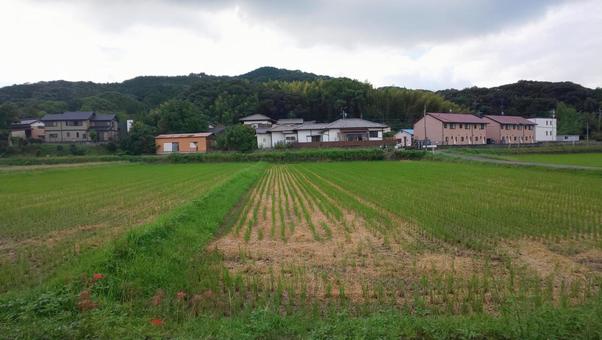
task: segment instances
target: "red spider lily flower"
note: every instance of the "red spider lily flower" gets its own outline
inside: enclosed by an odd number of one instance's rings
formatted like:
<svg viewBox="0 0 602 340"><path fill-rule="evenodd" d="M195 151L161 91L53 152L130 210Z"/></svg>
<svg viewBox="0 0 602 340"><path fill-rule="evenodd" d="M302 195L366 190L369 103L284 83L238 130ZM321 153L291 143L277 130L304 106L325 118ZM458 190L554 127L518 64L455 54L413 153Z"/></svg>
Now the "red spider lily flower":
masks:
<svg viewBox="0 0 602 340"><path fill-rule="evenodd" d="M152 325L157 326L162 326L164 323L164 321L160 319L151 319L150 322Z"/></svg>
<svg viewBox="0 0 602 340"><path fill-rule="evenodd" d="M178 301L182 301L186 298L187 294L183 291L179 291L178 293L177 291L176 297Z"/></svg>
<svg viewBox="0 0 602 340"><path fill-rule="evenodd" d="M93 279L94 281L102 279L106 276L100 273L94 273L93 275Z"/></svg>

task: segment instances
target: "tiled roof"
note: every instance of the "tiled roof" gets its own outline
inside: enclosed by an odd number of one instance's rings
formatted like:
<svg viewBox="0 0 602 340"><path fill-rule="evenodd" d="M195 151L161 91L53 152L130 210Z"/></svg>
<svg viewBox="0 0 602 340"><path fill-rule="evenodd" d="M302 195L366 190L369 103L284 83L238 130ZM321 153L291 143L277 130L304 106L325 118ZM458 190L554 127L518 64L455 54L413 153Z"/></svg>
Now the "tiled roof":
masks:
<svg viewBox="0 0 602 340"><path fill-rule="evenodd" d="M328 124L328 128L332 129L353 128L385 128L388 126L386 125L369 121L357 118L350 118L348 119L340 119Z"/></svg>
<svg viewBox="0 0 602 340"><path fill-rule="evenodd" d="M272 119L271 118L261 114L252 114L254 115L247 116L239 119L239 121L262 121L267 120L272 121Z"/></svg>
<svg viewBox="0 0 602 340"><path fill-rule="evenodd" d="M490 119L498 123L502 124L523 125L537 125L537 124L522 117L518 116L493 115L486 115L485 117Z"/></svg>
<svg viewBox="0 0 602 340"><path fill-rule="evenodd" d="M176 138L184 138L203 137L207 137L212 135L214 133L208 132L203 132L201 133L193 133L173 134L164 134L156 136L155 139Z"/></svg>
<svg viewBox="0 0 602 340"><path fill-rule="evenodd" d="M94 118L92 119L95 121L111 121L117 118L115 114L95 114Z"/></svg>
<svg viewBox="0 0 602 340"><path fill-rule="evenodd" d="M484 124L489 123L484 119L468 113L426 113L430 116L445 123L465 123Z"/></svg>
<svg viewBox="0 0 602 340"><path fill-rule="evenodd" d="M65 113L57 114L48 114L41 118L42 121L53 121L76 120L89 120L94 114L94 112L63 112Z"/></svg>
<svg viewBox="0 0 602 340"><path fill-rule="evenodd" d="M287 119L278 119L276 123L276 124L280 125L285 124L303 124L304 122L305 121L301 118L291 118Z"/></svg>

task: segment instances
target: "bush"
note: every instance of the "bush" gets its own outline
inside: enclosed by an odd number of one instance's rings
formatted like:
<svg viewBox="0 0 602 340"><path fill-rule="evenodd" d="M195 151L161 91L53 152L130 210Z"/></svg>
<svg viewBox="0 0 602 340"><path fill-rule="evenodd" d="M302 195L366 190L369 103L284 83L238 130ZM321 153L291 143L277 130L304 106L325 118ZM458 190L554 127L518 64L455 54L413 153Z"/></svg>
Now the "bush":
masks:
<svg viewBox="0 0 602 340"><path fill-rule="evenodd" d="M245 125L232 125L234 126L227 127L222 134L218 135L217 142L218 148L225 151L230 151L249 152L257 149L257 141L255 131L253 128Z"/></svg>

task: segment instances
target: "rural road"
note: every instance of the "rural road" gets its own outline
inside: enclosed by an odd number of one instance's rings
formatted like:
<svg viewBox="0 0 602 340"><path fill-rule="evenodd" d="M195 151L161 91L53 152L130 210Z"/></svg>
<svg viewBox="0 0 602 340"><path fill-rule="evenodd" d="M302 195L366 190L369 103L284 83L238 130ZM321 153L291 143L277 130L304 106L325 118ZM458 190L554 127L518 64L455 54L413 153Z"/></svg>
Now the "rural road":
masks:
<svg viewBox="0 0 602 340"><path fill-rule="evenodd" d="M528 162L509 160L497 159L478 156L465 155L453 153L444 152L446 155L464 160L480 162L497 164L522 166L541 167L552 169L582 170L593 170L602 171L602 168L597 167L585 166L574 165L541 163L533 162Z"/></svg>

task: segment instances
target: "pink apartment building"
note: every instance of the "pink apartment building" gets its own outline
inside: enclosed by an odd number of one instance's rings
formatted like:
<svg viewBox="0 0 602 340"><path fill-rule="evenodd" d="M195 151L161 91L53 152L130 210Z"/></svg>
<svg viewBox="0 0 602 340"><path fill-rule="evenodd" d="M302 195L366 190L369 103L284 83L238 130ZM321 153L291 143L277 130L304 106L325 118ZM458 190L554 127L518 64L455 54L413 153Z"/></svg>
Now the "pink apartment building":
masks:
<svg viewBox="0 0 602 340"><path fill-rule="evenodd" d="M513 116L487 115L483 118L488 121L486 130L488 143L503 144L528 144L535 143L535 128L536 124L522 117Z"/></svg>
<svg viewBox="0 0 602 340"><path fill-rule="evenodd" d="M489 121L472 114L464 113L457 114L455 113L428 113L414 124L414 140L419 141L429 140L431 144L438 145L465 145L486 144L487 139L486 128Z"/></svg>

